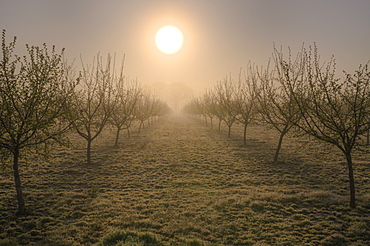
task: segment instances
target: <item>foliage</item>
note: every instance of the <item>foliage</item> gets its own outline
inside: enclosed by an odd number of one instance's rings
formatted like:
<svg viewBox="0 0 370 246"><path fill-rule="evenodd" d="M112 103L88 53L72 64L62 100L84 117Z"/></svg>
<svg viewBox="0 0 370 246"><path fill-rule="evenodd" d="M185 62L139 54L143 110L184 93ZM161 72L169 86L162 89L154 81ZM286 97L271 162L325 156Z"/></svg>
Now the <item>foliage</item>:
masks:
<svg viewBox="0 0 370 246"><path fill-rule="evenodd" d="M28 55L21 58L13 54L16 38L7 46L5 42L5 30L3 34L2 44L3 58L1 62L1 69L0 74L1 82L0 94L1 112L0 110L1 137L0 146L12 152L16 149L31 149L40 151L46 153L45 149L51 141L63 142L62 135L69 128L70 124L66 120L66 107L70 99L72 91L76 85L68 76L68 67L63 61L62 54L57 54L54 45L50 55L46 44L41 48L39 47L26 45Z"/></svg>
<svg viewBox="0 0 370 246"><path fill-rule="evenodd" d="M295 93L294 99L298 104L300 112L303 116L301 121L297 124L299 128L308 134L336 146L344 152L350 151L357 145L358 137L366 133L370 127L368 115L370 111L370 102L369 98L370 92L370 74L368 70L368 65L360 66L353 76L345 72L345 78L341 81L335 78L335 61L332 59L323 70L317 54L317 49L315 46L314 51L310 50L307 54L307 73L305 78L300 86L302 93ZM286 87L291 90L291 84L287 83Z"/></svg>
<svg viewBox="0 0 370 246"><path fill-rule="evenodd" d="M369 142L370 130L370 73L368 69L368 64L362 66L353 74L345 73L345 77L342 81L335 77L335 61L333 57L328 63L320 63L316 45L307 51L303 45L301 50L293 61L290 49L288 49L288 56L284 57L283 51L275 48L272 57L272 69L269 62L266 68L255 69L251 66L248 67L248 74L244 81L235 86L231 79L227 78L217 84L212 95L216 103L212 104L212 110L207 106L208 100L196 99L185 107L185 111L192 114L201 114L206 118L209 113L212 120L213 114L225 122L229 129L228 135L230 138L230 128L236 118L244 124L244 145L246 141L246 127L254 117L253 113L257 111L264 123L273 127L280 133L278 144L275 153L273 162L277 163L284 136L294 127L297 136L303 138L309 135L317 139L335 146L341 150L345 157L347 162L350 187L350 205L353 209L356 205L352 154L352 150L360 145L360 138L367 134L367 142ZM253 103L256 98L258 103Z"/></svg>
<svg viewBox="0 0 370 246"><path fill-rule="evenodd" d="M71 94L77 83L77 82L70 79L71 68L63 60L63 51L59 55L53 46L50 53L45 43L42 47L26 45L27 52L27 56L20 57L13 54L16 42L16 37L8 46L6 43L4 29L2 37L2 59L0 63L0 151L2 161L12 156L13 162L14 177L16 185L18 204L18 212L24 215L25 211L24 202L19 174L19 158L31 152L35 152L39 154L47 155L53 143L65 144L66 140L63 135L71 126L67 119L68 111L67 107L71 97Z"/></svg>
<svg viewBox="0 0 370 246"><path fill-rule="evenodd" d="M350 189L350 204L351 208L356 208L355 187L352 156L352 151L358 144L359 137L367 132L370 127L369 121L370 105L370 74L368 70L368 65L360 66L354 75L346 73L345 79L341 81L335 77L335 61L333 58L325 66L320 63L316 45L313 49L310 47L309 51L304 53L306 67L303 79L299 81L299 92L295 92L296 84L291 81L285 81L284 86L285 90L291 91L301 116L300 120L296 122L296 126L303 132L316 138L322 141L333 145L340 149L346 158L348 170Z"/></svg>

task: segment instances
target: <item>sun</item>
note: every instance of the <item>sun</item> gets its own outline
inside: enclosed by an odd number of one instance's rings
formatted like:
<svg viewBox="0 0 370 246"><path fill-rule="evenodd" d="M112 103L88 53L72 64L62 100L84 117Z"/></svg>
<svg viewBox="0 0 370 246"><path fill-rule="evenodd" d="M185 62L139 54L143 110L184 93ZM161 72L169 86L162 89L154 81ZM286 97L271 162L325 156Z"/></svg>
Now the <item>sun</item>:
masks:
<svg viewBox="0 0 370 246"><path fill-rule="evenodd" d="M163 53L170 54L177 52L182 47L183 43L183 36L180 30L177 28L173 26L165 26L158 30L156 34L155 41L157 46L159 50L163 52Z"/></svg>

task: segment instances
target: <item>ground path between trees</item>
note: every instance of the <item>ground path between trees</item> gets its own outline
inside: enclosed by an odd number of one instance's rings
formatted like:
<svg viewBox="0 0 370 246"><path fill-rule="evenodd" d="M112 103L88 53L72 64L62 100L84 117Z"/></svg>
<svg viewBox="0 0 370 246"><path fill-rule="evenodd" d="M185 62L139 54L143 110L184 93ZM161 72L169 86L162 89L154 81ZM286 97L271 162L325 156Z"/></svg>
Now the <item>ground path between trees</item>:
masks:
<svg viewBox="0 0 370 246"><path fill-rule="evenodd" d="M368 209L349 211L348 203L347 173L337 166L342 157L330 149L307 145L297 152L297 141L291 138L283 146L282 161L277 164L271 163L278 134L253 125L248 132L247 146L243 145L242 126L235 126L232 131L232 138L227 138L226 127L220 132L212 128L199 118L182 115L170 115L158 119L138 133L133 128L131 140L122 135L118 147L114 147L114 133L108 130L94 143L92 154L92 166L85 163L85 142L72 134L73 148L55 148L50 161L31 160L23 169L22 176L27 208L30 212L26 217L14 217L16 209L11 171L1 177L2 191L0 240L15 240L26 245L57 245L94 245L104 236L117 230L125 230L154 233L167 245L178 245L183 240L193 238L211 245L258 245L263 242L267 245L321 245L326 240L338 240L331 235L344 235L341 242L356 241L357 230L348 233L346 228L362 226L359 218L368 217ZM368 163L365 154L358 168L358 182L362 184L362 197L366 198ZM359 239L370 236L364 232Z"/></svg>
<svg viewBox="0 0 370 246"><path fill-rule="evenodd" d="M226 139L222 139L218 133L205 126L200 120L180 115L175 115L161 119L148 129L145 136L142 137L142 145L143 149L142 158L142 162L147 164L147 168L156 170L164 176L168 178L167 183L171 181L173 186L192 187L195 185L204 188L208 187L212 189L221 186L235 175L239 175L243 168L239 158L235 160L236 156L232 154L233 150L229 145Z"/></svg>
<svg viewBox="0 0 370 246"><path fill-rule="evenodd" d="M119 149L113 151L117 156L112 159L116 160L116 164L110 164L114 171L115 180L120 177L122 184L122 190L132 195L129 200L135 198L135 192L141 193L140 196L147 196L148 203L159 202L165 202L167 207L166 212L170 215L172 208L174 213L179 214L179 209L189 209L189 204L205 206L227 197L232 196L231 187L238 187L239 192L242 184L251 173L246 169L244 157L236 155L234 146L230 145L228 139L221 136L216 130L212 130L199 119L180 115L173 115L160 119L136 136L121 145ZM200 208L194 207L195 211Z"/></svg>
<svg viewBox="0 0 370 246"><path fill-rule="evenodd" d="M225 237L230 233L225 233L225 225L234 224L236 220L243 220L246 216L226 215L221 211L231 204L242 207L247 206L247 196L260 188L250 186L260 182L245 165L248 160L237 151L245 151L241 140L236 143L209 127L200 119L182 115L172 115L159 119L139 133L134 133L131 139L127 140L122 137L121 142L118 148L95 146L95 167L89 167L91 187L96 187L97 191L96 197L92 202L97 218L106 217L105 222L113 227L134 228L162 233L171 237L175 235L188 235L199 238L205 237L212 241L219 241L221 237ZM107 142L102 146L108 146L111 140L107 138Z"/></svg>

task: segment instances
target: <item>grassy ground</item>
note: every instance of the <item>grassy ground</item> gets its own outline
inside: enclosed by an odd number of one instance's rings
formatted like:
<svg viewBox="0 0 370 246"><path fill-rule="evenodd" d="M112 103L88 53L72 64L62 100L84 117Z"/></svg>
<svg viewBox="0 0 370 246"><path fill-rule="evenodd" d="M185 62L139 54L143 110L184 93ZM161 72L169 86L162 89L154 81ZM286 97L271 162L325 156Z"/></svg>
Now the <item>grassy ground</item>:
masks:
<svg viewBox="0 0 370 246"><path fill-rule="evenodd" d="M93 166L85 165L84 141L73 135L73 149L57 148L49 161L33 160L29 166L21 165L21 172L26 203L29 214L25 216L16 216L16 199L11 170L2 171L0 178L0 245L93 245L101 242L107 246L109 239L130 235L130 243L120 245L158 245L144 242L144 238L151 238L161 245L360 245L370 245L370 211L369 154L359 152L354 155L358 208L353 210L349 209L349 186L344 158L336 149L312 141L287 137L284 142L279 164L271 163L277 141L277 133L257 125L249 129L247 146L243 146L241 126L233 127L231 139L227 139L226 128L220 133L206 126L202 120L180 116L170 116L159 120L139 134L135 133L129 140L122 136L120 147L113 148L114 136L109 131L95 142L93 152Z"/></svg>

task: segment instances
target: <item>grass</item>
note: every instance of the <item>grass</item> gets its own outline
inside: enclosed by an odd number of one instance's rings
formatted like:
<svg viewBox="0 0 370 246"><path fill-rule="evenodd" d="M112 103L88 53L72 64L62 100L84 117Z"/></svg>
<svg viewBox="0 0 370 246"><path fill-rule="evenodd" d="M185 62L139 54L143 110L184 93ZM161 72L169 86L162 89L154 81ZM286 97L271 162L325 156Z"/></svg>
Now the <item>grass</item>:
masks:
<svg viewBox="0 0 370 246"><path fill-rule="evenodd" d="M277 140L277 133L255 125L249 129L247 146L243 146L242 126L233 126L231 139L227 138L226 128L220 133L205 126L201 120L179 116L169 116L159 120L139 134L133 133L129 141L122 135L120 147L114 148L114 134L108 131L96 141L92 151L93 165L89 166L85 164L84 142L75 135L71 135L74 144L72 149L59 148L55 149L50 160L35 160L26 165L21 164L21 173L28 214L24 216L16 216L16 202L11 170L2 171L0 178L0 245L196 245L370 245L370 192L368 154L359 151L354 155L358 208L349 210L349 188L344 157L335 149L310 140L291 137L285 139L278 164L273 164L272 160Z"/></svg>

